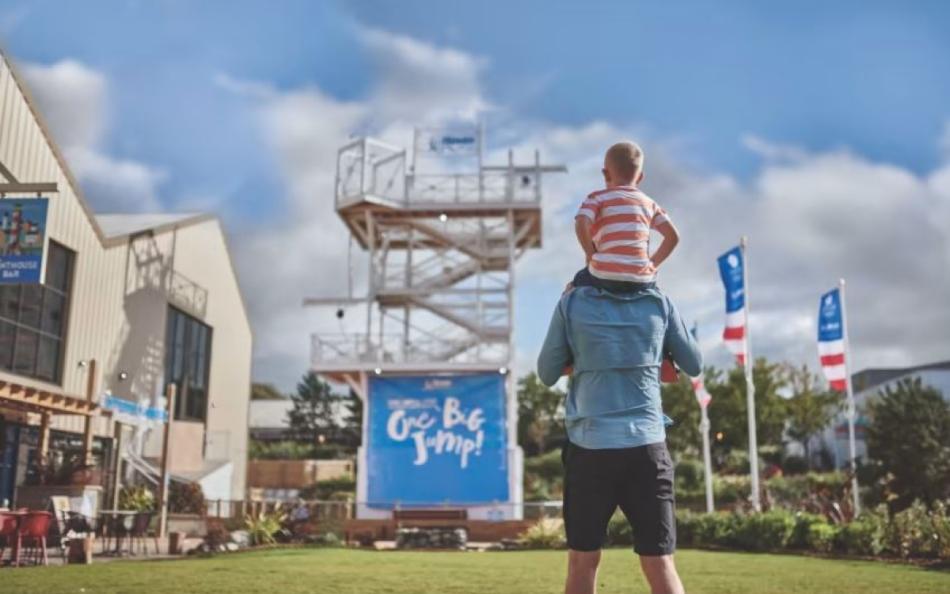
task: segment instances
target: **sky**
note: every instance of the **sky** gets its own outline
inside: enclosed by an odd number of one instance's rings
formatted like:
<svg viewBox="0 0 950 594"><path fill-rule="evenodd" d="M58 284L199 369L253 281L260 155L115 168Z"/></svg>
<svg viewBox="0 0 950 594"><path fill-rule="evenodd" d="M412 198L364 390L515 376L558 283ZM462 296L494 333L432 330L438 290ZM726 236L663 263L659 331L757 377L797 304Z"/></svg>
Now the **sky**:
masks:
<svg viewBox="0 0 950 594"><path fill-rule="evenodd" d="M950 358L950 36L950 5L940 2L606 2L236 1L68 2L0 0L0 43L19 64L88 200L97 212L213 211L224 222L255 334L254 378L289 390L307 367L311 331L338 330L332 311L303 310L304 296L331 294L345 285L347 234L331 206L336 149L354 136L369 134L404 145L413 126L476 117L486 124L490 153L541 151L545 161L565 163L569 172L545 180L543 248L527 254L518 265L515 370L530 371L560 289L583 260L572 234L573 211L587 193L598 188L601 154L612 142L632 137L647 154L644 190L670 212L684 239L661 272L660 285L697 326L708 363L730 364L719 337L725 317L715 258L748 234L752 352L817 367L815 320L818 296L845 277L854 368L908 365Z"/></svg>

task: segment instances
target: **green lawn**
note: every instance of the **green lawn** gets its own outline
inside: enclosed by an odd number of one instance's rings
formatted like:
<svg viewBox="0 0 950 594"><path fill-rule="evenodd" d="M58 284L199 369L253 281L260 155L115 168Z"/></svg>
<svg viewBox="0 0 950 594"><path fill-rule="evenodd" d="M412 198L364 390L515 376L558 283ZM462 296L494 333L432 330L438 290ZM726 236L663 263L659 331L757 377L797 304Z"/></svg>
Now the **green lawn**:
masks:
<svg viewBox="0 0 950 594"><path fill-rule="evenodd" d="M560 551L460 553L428 552L381 552L332 549L284 549L178 561L118 562L98 565L0 570L0 592L57 593L221 593L252 592L344 594L496 593L547 594L562 591L566 554ZM837 594L877 592L926 594L950 592L950 572L879 562L842 561L794 556L711 552L686 550L676 554L681 573L689 593L799 593L830 592ZM600 579L600 592L647 592L631 551L617 549L606 551Z"/></svg>

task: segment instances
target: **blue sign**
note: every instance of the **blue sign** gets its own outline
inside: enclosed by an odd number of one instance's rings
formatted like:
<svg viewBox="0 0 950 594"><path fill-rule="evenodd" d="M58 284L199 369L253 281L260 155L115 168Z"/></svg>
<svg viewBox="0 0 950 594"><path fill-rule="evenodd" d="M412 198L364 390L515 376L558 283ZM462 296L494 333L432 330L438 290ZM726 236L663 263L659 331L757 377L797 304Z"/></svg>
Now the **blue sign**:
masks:
<svg viewBox="0 0 950 594"><path fill-rule="evenodd" d="M841 340L843 337L843 326L841 313L840 292L837 288L822 295L820 302L818 332L818 341L823 342Z"/></svg>
<svg viewBox="0 0 950 594"><path fill-rule="evenodd" d="M45 238L48 204L48 199L0 199L0 284L34 284L41 282L41 276Z"/></svg>
<svg viewBox="0 0 950 594"><path fill-rule="evenodd" d="M401 505L472 504L506 501L509 495L504 375L490 374L445 376L372 377L369 384L368 442L367 446L368 502L376 507L390 507L397 502Z"/></svg>
<svg viewBox="0 0 950 594"><path fill-rule="evenodd" d="M718 262L720 274L726 293L726 312L731 313L741 310L744 306L744 288L743 255L741 247L737 246L718 257Z"/></svg>
<svg viewBox="0 0 950 594"><path fill-rule="evenodd" d="M138 403L106 393L102 398L99 404L100 408L104 410L112 411L115 419L126 424L164 424L167 420L167 411L163 408L147 406L143 403Z"/></svg>

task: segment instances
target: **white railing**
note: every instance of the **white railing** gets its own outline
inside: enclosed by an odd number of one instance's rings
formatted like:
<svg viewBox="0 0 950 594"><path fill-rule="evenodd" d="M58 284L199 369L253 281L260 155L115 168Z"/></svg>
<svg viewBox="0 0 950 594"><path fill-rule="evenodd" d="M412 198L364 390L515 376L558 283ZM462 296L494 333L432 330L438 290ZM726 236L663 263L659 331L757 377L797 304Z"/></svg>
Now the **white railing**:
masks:
<svg viewBox="0 0 950 594"><path fill-rule="evenodd" d="M311 340L311 362L316 367L352 364L394 364L431 363L435 361L452 361L458 363L479 363L503 365L508 361L508 344L503 342L480 344L471 336L444 338L415 338L406 345L400 336L384 337L382 344L365 334L357 333L313 334Z"/></svg>
<svg viewBox="0 0 950 594"><path fill-rule="evenodd" d="M541 175L553 168L541 166L539 162L530 166L514 166L486 167L474 172L434 174L414 174L406 168L406 150L364 137L347 145L338 152L335 199L336 207L363 199L368 195L405 205L504 203L539 203L541 195Z"/></svg>

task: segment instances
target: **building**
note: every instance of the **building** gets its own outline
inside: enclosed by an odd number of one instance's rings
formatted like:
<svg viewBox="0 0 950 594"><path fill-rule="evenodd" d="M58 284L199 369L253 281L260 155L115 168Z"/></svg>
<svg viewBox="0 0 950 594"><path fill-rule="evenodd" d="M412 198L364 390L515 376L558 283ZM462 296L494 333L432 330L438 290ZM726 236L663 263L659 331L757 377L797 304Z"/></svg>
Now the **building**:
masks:
<svg viewBox="0 0 950 594"><path fill-rule="evenodd" d="M858 414L855 426L856 455L859 460L866 457L867 450L864 432L866 421L863 415L867 402L885 389L895 387L901 380L919 378L925 386L930 386L940 391L946 399L950 400L950 361L933 363L903 368L868 368L852 375L855 403ZM814 438L818 443L811 450L817 452L824 451L830 454L831 460L836 468L845 468L849 462L849 451L847 419L845 413L841 412L824 432Z"/></svg>
<svg viewBox="0 0 950 594"><path fill-rule="evenodd" d="M173 479L200 481L208 498L243 499L245 488L248 408L252 338L249 322L221 226L214 217L201 214L93 214L22 80L7 57L0 53L0 191L4 201L30 198L41 192L49 201L45 238L45 272L43 284L0 284L0 502L14 500L17 486L30 481L42 460L77 452L94 459L107 475L121 459L122 474L157 479L156 462L161 454L162 430L120 424L99 404L106 394L131 402L161 407L167 385L177 386L168 458Z"/></svg>
<svg viewBox="0 0 950 594"><path fill-rule="evenodd" d="M260 400L252 400L250 404L249 425L249 431L251 439L267 442L288 440L294 438L290 428L289 414L293 407L293 401L287 397L282 399Z"/></svg>

